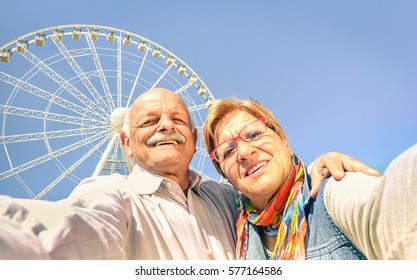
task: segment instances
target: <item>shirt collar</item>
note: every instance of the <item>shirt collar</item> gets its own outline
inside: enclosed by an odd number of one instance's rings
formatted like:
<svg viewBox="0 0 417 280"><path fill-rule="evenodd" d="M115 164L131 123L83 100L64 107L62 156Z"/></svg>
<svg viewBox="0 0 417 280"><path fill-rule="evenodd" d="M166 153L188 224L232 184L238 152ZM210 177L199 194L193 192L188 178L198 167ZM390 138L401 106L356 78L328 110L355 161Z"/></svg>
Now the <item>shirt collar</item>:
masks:
<svg viewBox="0 0 417 280"><path fill-rule="evenodd" d="M128 175L127 180L128 184L132 186L136 193L140 195L151 194L158 190L162 185L166 185L169 182L176 184L174 181L158 175L149 172L143 168L136 164L133 168L132 172ZM190 190L194 191L198 194L200 194L200 184L202 179L200 175L193 171L189 169L190 186Z"/></svg>

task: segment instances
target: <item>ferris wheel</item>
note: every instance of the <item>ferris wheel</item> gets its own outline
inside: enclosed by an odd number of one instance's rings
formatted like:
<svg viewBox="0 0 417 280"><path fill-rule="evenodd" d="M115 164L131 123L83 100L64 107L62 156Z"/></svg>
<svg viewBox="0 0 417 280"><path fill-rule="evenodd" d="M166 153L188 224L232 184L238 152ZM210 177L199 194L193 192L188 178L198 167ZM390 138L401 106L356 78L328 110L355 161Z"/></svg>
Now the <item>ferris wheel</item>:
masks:
<svg viewBox="0 0 417 280"><path fill-rule="evenodd" d="M164 87L170 89L180 95L191 112L191 116L199 134L209 105L215 100L209 89L197 74L183 61L174 54L155 42L131 32L104 26L78 24L49 27L24 35L0 47L0 122L1 127L0 142L0 193L17 197L55 200L65 197L83 178L114 173L128 174L134 163L125 157L119 143L118 134L122 127L125 112L139 94L154 87ZM213 168L200 136L190 168L202 175L204 179L211 179Z"/></svg>

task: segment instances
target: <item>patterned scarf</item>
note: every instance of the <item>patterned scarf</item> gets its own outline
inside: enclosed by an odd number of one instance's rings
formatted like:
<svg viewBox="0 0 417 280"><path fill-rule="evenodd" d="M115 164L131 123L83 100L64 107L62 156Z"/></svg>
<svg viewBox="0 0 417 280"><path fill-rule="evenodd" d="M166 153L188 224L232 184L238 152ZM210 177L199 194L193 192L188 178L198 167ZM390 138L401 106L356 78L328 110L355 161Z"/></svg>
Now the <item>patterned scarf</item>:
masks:
<svg viewBox="0 0 417 280"><path fill-rule="evenodd" d="M246 259L248 232L248 223L263 227L265 234L272 236L277 236L276 242L272 254L272 259L283 259L287 260L294 259L305 259L305 238L307 230L307 222L304 211L302 189L304 174L304 167L300 160L294 154L294 164L291 169L291 173L264 210L257 210L251 201L243 196L243 203L236 225L236 239L237 243L236 248L236 255L237 259Z"/></svg>

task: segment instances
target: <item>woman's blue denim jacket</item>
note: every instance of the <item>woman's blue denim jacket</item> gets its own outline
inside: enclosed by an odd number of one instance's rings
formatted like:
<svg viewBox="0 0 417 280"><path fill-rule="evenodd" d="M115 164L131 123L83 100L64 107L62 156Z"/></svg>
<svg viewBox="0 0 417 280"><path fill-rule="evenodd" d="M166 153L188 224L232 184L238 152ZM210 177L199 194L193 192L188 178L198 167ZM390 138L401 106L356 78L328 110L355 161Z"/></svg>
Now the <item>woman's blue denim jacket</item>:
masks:
<svg viewBox="0 0 417 280"><path fill-rule="evenodd" d="M326 186L327 178L322 184L316 199L312 199L309 195L310 187L310 177L305 171L305 178L303 186L303 195L305 199L304 207L308 222L308 229L306 239L306 260L358 260L367 259L360 252L355 249L349 240L338 228L333 222L326 209L324 203L323 193ZM249 223L249 234L247 248L247 259L259 259L264 260L269 258L261 242L259 231L259 227Z"/></svg>

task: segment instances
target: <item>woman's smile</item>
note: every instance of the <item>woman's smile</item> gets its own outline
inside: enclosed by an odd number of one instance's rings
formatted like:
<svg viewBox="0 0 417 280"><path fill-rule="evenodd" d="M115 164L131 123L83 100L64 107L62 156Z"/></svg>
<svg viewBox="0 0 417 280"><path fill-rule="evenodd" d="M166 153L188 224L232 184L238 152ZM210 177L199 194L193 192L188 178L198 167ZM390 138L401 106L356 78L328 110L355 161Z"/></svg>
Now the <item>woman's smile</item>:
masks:
<svg viewBox="0 0 417 280"><path fill-rule="evenodd" d="M267 165L269 161L265 160L260 160L262 161L256 161L250 165L249 166L245 171L245 177L254 177L260 174L264 168L266 168Z"/></svg>

